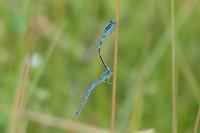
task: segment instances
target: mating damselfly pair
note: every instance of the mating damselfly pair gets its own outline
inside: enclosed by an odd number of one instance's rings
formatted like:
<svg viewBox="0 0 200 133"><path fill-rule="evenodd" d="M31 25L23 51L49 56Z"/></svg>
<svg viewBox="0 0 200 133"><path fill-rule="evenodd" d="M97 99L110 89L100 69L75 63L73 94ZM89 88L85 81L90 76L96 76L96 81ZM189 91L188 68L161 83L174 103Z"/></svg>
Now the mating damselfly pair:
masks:
<svg viewBox="0 0 200 133"><path fill-rule="evenodd" d="M100 39L98 46L98 50L99 56L103 65L106 70L95 82L94 81L88 90L87 90L86 94L82 100L76 112L76 116L79 116L85 104L93 90L97 87L97 85L101 83L102 82L107 80L109 84L109 79L110 77L113 73L112 69L106 64L102 56L101 52L101 48L103 44L104 40L107 36L108 34L113 32L115 27L116 23L115 21L111 20L108 25L104 28L103 34Z"/></svg>

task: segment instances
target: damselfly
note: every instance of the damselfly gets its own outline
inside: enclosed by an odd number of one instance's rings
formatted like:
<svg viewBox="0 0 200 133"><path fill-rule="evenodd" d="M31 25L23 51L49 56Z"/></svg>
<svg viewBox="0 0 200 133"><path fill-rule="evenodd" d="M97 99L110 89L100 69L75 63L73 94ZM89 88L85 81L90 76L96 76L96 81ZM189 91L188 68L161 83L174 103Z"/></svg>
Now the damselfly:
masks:
<svg viewBox="0 0 200 133"><path fill-rule="evenodd" d="M101 47L103 44L104 39L105 39L108 34L113 32L116 24L116 22L115 22L112 20L111 20L108 25L104 28L103 35L101 37L100 41L98 45L98 48L99 56L101 60L103 65L104 65L105 69L108 69L108 67L103 58L101 54Z"/></svg>
<svg viewBox="0 0 200 133"><path fill-rule="evenodd" d="M105 62L101 54L101 47L105 38L108 34L108 33L112 33L112 32L114 29L116 24L115 22L111 20L108 25L104 28L104 31L102 36L98 45L99 53L100 58L106 70L100 77L100 78L95 81L90 87L87 91L87 92L80 104L76 112L76 116L80 116L79 115L88 99L93 90L97 87L97 85L106 80L107 80L109 84L109 78L113 73L113 72L108 66Z"/></svg>
<svg viewBox="0 0 200 133"><path fill-rule="evenodd" d="M93 90L95 89L97 85L104 81L108 80L109 82L109 77L111 76L113 72L112 73L111 69L109 69L101 75L100 78L95 81L90 87L87 91L87 92L80 104L76 112L76 116L79 116L80 112L82 111L83 107L88 99Z"/></svg>

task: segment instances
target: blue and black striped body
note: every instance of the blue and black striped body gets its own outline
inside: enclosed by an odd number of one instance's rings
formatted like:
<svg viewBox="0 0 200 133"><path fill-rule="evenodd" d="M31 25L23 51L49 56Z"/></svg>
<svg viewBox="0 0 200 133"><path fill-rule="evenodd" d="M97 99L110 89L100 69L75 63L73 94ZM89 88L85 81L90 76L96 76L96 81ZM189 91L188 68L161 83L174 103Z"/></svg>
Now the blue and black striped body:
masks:
<svg viewBox="0 0 200 133"><path fill-rule="evenodd" d="M108 80L110 76L111 76L113 72L110 70L108 70L102 74L101 77L94 82L87 91L86 95L85 95L80 104L76 112L76 116L78 117L84 106L89 97L92 92L96 87L97 85L104 81Z"/></svg>
<svg viewBox="0 0 200 133"><path fill-rule="evenodd" d="M113 71L108 66L105 62L101 54L101 47L103 44L103 42L105 38L108 34L108 33L112 33L112 32L114 29L116 24L115 22L111 20L108 25L104 28L104 31L102 36L98 45L99 55L103 65L104 65L104 66L106 70L100 77L100 78L95 81L90 87L87 91L86 95L85 95L80 104L76 112L76 116L78 117L82 110L84 106L92 92L97 86L99 84L102 82L107 80L108 81L109 81L109 77L113 74Z"/></svg>
<svg viewBox="0 0 200 133"><path fill-rule="evenodd" d="M98 45L98 48L99 56L101 60L103 65L104 65L105 69L108 69L109 68L106 64L101 54L101 47L103 44L103 42L105 38L108 34L113 32L116 24L116 22L115 22L112 20L111 20L108 25L104 28L103 34Z"/></svg>

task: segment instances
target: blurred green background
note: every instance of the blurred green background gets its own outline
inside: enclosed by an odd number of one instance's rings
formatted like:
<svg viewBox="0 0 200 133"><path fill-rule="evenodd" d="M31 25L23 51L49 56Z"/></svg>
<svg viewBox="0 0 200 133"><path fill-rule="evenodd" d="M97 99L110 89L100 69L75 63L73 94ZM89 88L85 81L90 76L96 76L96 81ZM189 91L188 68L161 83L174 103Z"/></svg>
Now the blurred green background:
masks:
<svg viewBox="0 0 200 133"><path fill-rule="evenodd" d="M17 126L17 128L21 128L19 132L36 133L59 133L94 132L95 129L103 132L104 129L108 131L110 127L111 109L112 85L108 85L106 82L98 86L89 99L78 119L75 116L75 111L89 86L105 71L98 56L97 45L104 27L110 20L115 18L115 0L54 0L0 0L0 7L0 117L0 132L3 133L11 131L16 123L20 123L15 117L20 113L22 126ZM123 133L127 133L147 129L152 129L158 133L170 133L172 128L172 113L171 109L172 89L172 80L171 69L172 67L170 22L171 20L170 5L170 1L150 0L127 0L121 2L120 12L118 65L116 107L116 131ZM175 9L177 74L177 99L178 133L191 133L193 130L200 101L200 90L199 86L200 74L200 20L199 16L200 12L200 1L196 0L175 0ZM103 48L103 55L108 65L113 67L114 34L111 34L105 41ZM87 126L88 130L83 125Z"/></svg>

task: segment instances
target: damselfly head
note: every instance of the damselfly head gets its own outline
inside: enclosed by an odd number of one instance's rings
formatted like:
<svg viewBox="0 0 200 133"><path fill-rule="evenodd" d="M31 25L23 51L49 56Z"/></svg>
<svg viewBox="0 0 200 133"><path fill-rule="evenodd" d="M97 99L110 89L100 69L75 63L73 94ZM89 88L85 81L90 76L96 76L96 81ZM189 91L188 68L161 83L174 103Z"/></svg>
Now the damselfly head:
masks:
<svg viewBox="0 0 200 133"><path fill-rule="evenodd" d="M104 30L105 33L112 32L114 30L116 23L116 22L112 20L111 19L109 23L105 28L105 32Z"/></svg>

